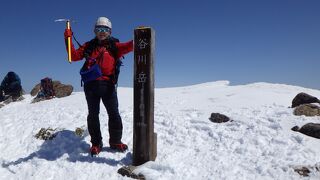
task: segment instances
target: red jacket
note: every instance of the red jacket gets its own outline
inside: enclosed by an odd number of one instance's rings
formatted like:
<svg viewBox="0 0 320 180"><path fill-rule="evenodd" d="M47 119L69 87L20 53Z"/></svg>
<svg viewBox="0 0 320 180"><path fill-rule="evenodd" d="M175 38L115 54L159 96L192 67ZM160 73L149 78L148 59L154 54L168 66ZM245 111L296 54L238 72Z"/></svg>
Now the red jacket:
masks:
<svg viewBox="0 0 320 180"><path fill-rule="evenodd" d="M106 48L102 46L98 46L92 53L90 56L91 58L96 59L100 66L103 76L96 79L99 80L110 80L110 77L107 77L114 74L115 70L116 61L115 60L111 54ZM117 50L117 59L121 58L121 57L130 52L133 50L133 42L132 40L124 43L117 42L116 44ZM75 49L71 41L71 57L72 61L79 61L83 59L85 50L88 46L90 42L86 42L81 48ZM92 65L92 63L90 64L91 63L87 64L88 67Z"/></svg>

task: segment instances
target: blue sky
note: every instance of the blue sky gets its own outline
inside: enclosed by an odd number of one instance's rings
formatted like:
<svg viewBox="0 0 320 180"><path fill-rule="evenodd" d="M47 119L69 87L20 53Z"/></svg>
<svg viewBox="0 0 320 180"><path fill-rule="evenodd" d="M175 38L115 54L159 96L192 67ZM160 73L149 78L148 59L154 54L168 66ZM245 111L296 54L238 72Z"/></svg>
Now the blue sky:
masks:
<svg viewBox="0 0 320 180"><path fill-rule="evenodd" d="M23 1L12 0L1 2L0 13L0 38L1 42L0 55L0 78L2 79L8 71L12 70L19 74L23 82L23 87L28 91L43 78L47 76L74 86L76 91L81 91L79 70L83 62L68 63L64 44L63 35L65 24L53 22L59 18L72 18L78 22L71 25L78 40L83 43L94 37L93 26L98 16L105 16L111 19L113 26L113 35L123 41L127 41L133 38L133 29L141 25L150 26L156 30L156 46L155 83L157 87L167 87L182 86L218 80L228 80L233 84L243 84L255 82L263 82L282 83L320 89L319 79L320 75L320 0L221 0L175 1L171 0L151 1L146 0L98 1L94 0L88 1L71 0L65 1L60 0L52 1L37 0ZM120 77L119 87L132 87L133 77L133 52L125 57Z"/></svg>

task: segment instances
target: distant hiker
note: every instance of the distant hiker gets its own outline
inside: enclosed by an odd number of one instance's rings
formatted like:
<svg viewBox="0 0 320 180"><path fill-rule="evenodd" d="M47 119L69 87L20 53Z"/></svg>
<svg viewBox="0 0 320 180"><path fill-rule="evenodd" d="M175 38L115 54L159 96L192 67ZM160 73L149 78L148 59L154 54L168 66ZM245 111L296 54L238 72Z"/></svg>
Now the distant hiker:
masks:
<svg viewBox="0 0 320 180"><path fill-rule="evenodd" d="M15 101L19 99L22 96L23 92L21 84L21 81L18 75L15 72L9 71L3 80L0 87L0 102L3 101L8 98L12 98L13 101Z"/></svg>
<svg viewBox="0 0 320 180"><path fill-rule="evenodd" d="M111 148L122 152L128 149L127 145L121 141L123 128L120 114L118 108L118 99L115 85L117 82L117 76L120 58L133 50L133 42L132 40L125 43L120 43L119 40L111 36L112 26L111 21L105 17L99 17L96 22L94 28L95 38L85 43L76 50L72 44L71 53L72 61L78 61L85 58L86 60L80 72L82 80L84 83L84 90L88 107L87 123L92 145L90 151L92 155L99 154L103 146L99 120L100 102L101 99L107 111L109 118L108 124L109 128L109 144ZM72 30L66 29L64 34L66 43L68 38L72 36Z"/></svg>
<svg viewBox="0 0 320 180"><path fill-rule="evenodd" d="M39 91L38 96L42 97L46 99L50 99L54 97L55 95L55 93L53 87L53 82L51 78L45 77L47 78L41 79L40 88L40 93Z"/></svg>
<svg viewBox="0 0 320 180"><path fill-rule="evenodd" d="M33 103L45 100L51 99L55 97L55 92L53 86L53 82L51 78L46 77L46 78L41 79L40 86L39 90L36 97L33 99L32 103Z"/></svg>

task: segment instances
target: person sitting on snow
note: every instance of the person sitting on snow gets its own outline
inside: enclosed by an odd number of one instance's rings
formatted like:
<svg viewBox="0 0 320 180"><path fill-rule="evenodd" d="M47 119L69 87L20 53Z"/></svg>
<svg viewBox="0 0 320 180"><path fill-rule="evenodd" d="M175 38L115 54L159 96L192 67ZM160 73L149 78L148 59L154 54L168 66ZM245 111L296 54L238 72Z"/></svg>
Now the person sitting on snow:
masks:
<svg viewBox="0 0 320 180"><path fill-rule="evenodd" d="M23 92L21 84L21 81L18 75L15 72L9 71L3 80L0 87L0 101L3 101L11 97L13 101L15 101L22 96Z"/></svg>

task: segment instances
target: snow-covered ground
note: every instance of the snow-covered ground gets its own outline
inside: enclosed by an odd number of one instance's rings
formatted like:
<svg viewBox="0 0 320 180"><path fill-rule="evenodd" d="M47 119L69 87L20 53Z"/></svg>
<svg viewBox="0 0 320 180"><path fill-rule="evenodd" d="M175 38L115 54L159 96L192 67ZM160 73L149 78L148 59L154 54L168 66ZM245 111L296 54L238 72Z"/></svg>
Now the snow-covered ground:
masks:
<svg viewBox="0 0 320 180"><path fill-rule="evenodd" d="M259 83L245 85L231 86L226 80L184 87L155 89L155 131L158 136L158 155L155 162L149 162L138 168L136 172L142 172L147 179L190 180L210 179L214 180L231 179L282 179L298 179L303 178L292 169L295 167L320 165L320 140L289 130L296 125L300 126L310 122L320 123L320 117L297 117L292 114L293 109L289 107L294 96L300 92L305 92L320 98L320 91L293 86L279 84ZM30 104L32 99L31 95L25 95L25 100L12 103L0 109L0 164L0 179L114 179L130 179L117 174L117 170L123 166L131 164L133 139L133 88L118 88L121 114L124 126L123 141L128 143L130 150L124 153L114 153L106 146L103 152L97 157L92 157L87 153L90 146L88 133L82 138L76 136L73 131L78 127L86 127L87 106L83 92L77 92L68 97ZM58 128L59 132L56 138L51 141L38 140L33 136L43 127ZM101 105L100 121L104 142L107 146L108 137L107 113ZM217 124L210 122L208 118L212 112L222 113L232 118L232 122ZM302 179L320 179L320 173L314 170L309 177Z"/></svg>

